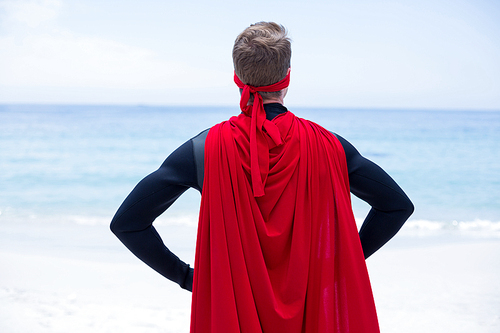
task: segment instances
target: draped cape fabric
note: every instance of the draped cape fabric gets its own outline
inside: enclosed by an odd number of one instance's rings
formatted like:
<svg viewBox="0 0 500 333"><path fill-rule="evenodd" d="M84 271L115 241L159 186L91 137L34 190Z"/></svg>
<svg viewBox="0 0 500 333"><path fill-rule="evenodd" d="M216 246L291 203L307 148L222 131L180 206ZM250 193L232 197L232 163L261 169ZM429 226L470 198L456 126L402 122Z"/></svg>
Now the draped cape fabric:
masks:
<svg viewBox="0 0 500 333"><path fill-rule="evenodd" d="M296 117L290 111L280 115L271 121L264 118L262 126L255 131L257 141L251 142L255 115L243 113L211 128L205 142L205 172L200 213L194 272L191 324L191 333L239 333L312 333L379 332L375 307L364 259L351 207L346 159L341 144L332 134L316 124ZM252 180L251 146L257 144L259 180ZM254 185L262 182L262 193L255 194Z"/></svg>

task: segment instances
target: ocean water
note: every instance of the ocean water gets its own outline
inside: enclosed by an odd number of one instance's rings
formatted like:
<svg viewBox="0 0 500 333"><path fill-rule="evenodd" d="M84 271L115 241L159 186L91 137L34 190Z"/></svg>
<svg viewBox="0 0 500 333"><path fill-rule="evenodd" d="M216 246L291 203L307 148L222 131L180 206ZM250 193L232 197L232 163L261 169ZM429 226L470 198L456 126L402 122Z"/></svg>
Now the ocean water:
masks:
<svg viewBox="0 0 500 333"><path fill-rule="evenodd" d="M123 200L137 182L160 166L164 159L178 146L208 127L237 113L237 107L162 107L146 106L0 105L0 228L27 223L47 227L62 223L69 225L107 225ZM500 238L500 112L419 110L316 109L290 108L296 115L316 122L346 138L365 156L381 166L398 182L415 204L416 210L404 228L406 232L424 235L436 231L457 232L484 237ZM157 223L195 226L200 196L196 190L188 190ZM370 207L354 197L353 204L355 215L361 222Z"/></svg>

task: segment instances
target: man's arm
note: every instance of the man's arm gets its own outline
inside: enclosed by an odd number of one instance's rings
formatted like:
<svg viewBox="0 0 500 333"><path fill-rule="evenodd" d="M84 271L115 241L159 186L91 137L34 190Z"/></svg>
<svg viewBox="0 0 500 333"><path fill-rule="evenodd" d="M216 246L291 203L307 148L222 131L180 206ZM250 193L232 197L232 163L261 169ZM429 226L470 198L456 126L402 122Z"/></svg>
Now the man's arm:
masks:
<svg viewBox="0 0 500 333"><path fill-rule="evenodd" d="M193 268L181 260L166 247L153 225L154 220L173 204L176 199L190 187L199 189L197 179L191 139L170 155L159 169L143 179L132 191L119 208L112 221L110 227L112 231L128 249L149 266L167 278L177 283L183 288L192 291Z"/></svg>
<svg viewBox="0 0 500 333"><path fill-rule="evenodd" d="M413 212L414 208L413 204L404 192L388 174L376 164L365 158L346 140L336 134L344 149L346 157L349 176L350 187L352 193L372 206L370 211L362 225L359 234L365 258L367 258L380 248L396 234L408 218Z"/></svg>

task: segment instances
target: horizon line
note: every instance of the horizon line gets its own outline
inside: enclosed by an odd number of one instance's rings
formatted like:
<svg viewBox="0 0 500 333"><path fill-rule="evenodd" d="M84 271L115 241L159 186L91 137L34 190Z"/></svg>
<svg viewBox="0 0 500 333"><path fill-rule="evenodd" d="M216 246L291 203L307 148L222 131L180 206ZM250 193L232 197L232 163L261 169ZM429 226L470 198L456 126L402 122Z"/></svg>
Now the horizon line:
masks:
<svg viewBox="0 0 500 333"><path fill-rule="evenodd" d="M197 107L204 108L239 108L238 104L231 105L227 104L222 104L218 105L214 104L208 104L204 105L200 104L173 104L123 103L124 104L116 103L54 103L40 102L36 103L4 102L0 102L0 106L54 106L93 107L132 107L155 108L172 108L176 107L185 108L193 108ZM288 108L319 110L323 109L338 110L365 111L429 111L464 112L500 112L500 108L463 108L441 107L384 107L376 106L372 107L362 106L317 106L293 105L294 104L286 106Z"/></svg>

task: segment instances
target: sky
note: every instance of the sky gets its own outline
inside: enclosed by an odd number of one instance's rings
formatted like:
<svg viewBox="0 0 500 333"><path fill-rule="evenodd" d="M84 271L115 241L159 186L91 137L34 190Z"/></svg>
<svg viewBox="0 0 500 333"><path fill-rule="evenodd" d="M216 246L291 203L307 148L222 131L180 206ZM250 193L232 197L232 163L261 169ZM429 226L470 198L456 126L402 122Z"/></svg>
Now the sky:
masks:
<svg viewBox="0 0 500 333"><path fill-rule="evenodd" d="M0 0L0 103L160 105L238 105L239 93L232 80L233 72L231 52L235 37L250 24L260 21L276 21L286 27L292 40L292 60L291 83L285 102L286 106L303 106L349 108L386 108L500 110L500 0L378 0L242 1L96 0Z"/></svg>

